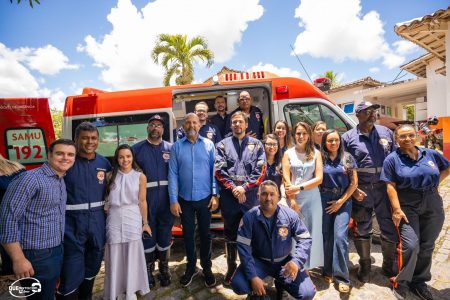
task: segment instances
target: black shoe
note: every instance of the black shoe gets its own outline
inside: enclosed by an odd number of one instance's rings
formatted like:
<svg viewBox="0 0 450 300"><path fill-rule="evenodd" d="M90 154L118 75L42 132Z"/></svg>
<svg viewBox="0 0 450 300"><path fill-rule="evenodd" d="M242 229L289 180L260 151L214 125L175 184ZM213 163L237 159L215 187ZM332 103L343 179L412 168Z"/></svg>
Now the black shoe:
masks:
<svg viewBox="0 0 450 300"><path fill-rule="evenodd" d="M396 288L393 287L392 290L392 294L397 298L395 299L401 300L405 300L406 298L407 293L408 289L403 285L398 284Z"/></svg>
<svg viewBox="0 0 450 300"><path fill-rule="evenodd" d="M410 291L420 298L420 299L429 300L433 300L433 297L431 293L428 288L428 286L424 283L420 283L418 284L411 284L410 287Z"/></svg>
<svg viewBox="0 0 450 300"><path fill-rule="evenodd" d="M208 288L213 286L216 285L216 279L214 275L211 270L203 270L203 274L205 282L205 286L208 287Z"/></svg>
<svg viewBox="0 0 450 300"><path fill-rule="evenodd" d="M185 274L181 277L180 281L179 281L182 286L185 287L189 286L191 283L193 279L199 272L199 270L198 269L195 269L191 270L186 270Z"/></svg>

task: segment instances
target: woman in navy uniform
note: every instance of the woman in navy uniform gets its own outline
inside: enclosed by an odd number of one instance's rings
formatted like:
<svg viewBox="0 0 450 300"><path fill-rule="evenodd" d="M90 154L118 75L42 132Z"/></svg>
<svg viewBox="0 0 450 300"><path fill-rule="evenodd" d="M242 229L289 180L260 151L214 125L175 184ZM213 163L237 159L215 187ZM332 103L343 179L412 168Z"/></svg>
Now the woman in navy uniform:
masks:
<svg viewBox="0 0 450 300"><path fill-rule="evenodd" d="M281 163L281 152L280 143L278 137L274 134L268 134L263 141L264 148L266 155L267 164L266 175L264 180L270 180L274 181L277 185L279 190L282 182Z"/></svg>
<svg viewBox="0 0 450 300"><path fill-rule="evenodd" d="M323 160L323 181L321 185L321 196L323 211L323 220L322 227L324 250L324 264L323 275L328 283L336 282L339 292L344 293L349 293L350 289L350 283L348 265L349 254L348 247L348 226L350 219L352 205L351 196L357 187L357 180L356 164L353 158L349 153L345 152L341 138L337 130L331 129L323 133L322 141L320 146Z"/></svg>
<svg viewBox="0 0 450 300"><path fill-rule="evenodd" d="M392 219L400 234L401 242L399 247L401 251L400 268L399 274L392 279L394 295L399 299L404 299L408 289L422 299L433 299L431 294L425 282L431 279L430 269L435 242L442 228L445 216L442 199L438 192L439 183L450 174L450 162L437 151L416 146L416 130L411 124L405 124L396 129L395 135L399 148L388 156L384 162L381 179L387 183L387 190L392 208Z"/></svg>

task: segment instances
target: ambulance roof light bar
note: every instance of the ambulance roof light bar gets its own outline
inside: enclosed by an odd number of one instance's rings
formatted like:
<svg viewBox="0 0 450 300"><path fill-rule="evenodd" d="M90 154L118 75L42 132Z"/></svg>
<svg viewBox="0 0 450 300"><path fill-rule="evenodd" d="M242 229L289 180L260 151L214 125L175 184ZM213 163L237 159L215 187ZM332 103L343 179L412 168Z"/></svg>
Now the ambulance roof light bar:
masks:
<svg viewBox="0 0 450 300"><path fill-rule="evenodd" d="M224 80L225 82L230 81L236 81L249 80L262 79L266 78L266 76L265 72L261 71L256 71L254 72L250 72L232 73L228 73L224 74Z"/></svg>

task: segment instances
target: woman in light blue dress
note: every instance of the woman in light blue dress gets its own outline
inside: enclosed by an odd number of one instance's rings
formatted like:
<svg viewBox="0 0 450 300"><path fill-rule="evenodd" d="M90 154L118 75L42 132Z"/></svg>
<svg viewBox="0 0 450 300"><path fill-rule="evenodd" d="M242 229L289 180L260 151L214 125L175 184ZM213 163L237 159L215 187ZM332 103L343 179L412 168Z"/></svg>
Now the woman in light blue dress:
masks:
<svg viewBox="0 0 450 300"><path fill-rule="evenodd" d="M322 206L321 197L318 186L322 183L323 175L323 169L322 158L319 151L315 149L313 140L311 127L306 123L300 122L295 125L293 132L295 141L295 147L287 150L284 155L282 164L284 181L287 197L288 195L290 207L299 212L301 218L310 232L312 239L312 244L310 256L305 268L310 269L323 266L324 257L323 250L322 223Z"/></svg>

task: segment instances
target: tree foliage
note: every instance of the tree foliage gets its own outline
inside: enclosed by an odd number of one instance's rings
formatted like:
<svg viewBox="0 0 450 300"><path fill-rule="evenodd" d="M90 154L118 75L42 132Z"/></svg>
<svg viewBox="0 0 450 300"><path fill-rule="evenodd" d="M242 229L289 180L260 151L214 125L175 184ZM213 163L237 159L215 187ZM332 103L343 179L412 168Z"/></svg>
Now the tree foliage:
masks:
<svg viewBox="0 0 450 300"><path fill-rule="evenodd" d="M33 4L34 2L40 5L40 1L38 0L29 0L29 2L28 0L29 4L32 8L34 7ZM17 0L17 4L20 4L21 2L21 0ZM10 0L10 3L13 3L13 0Z"/></svg>
<svg viewBox="0 0 450 300"><path fill-rule="evenodd" d="M322 75L320 76L328 78L331 80L331 88L339 87L340 83L337 78L338 74L331 70L327 70L329 71L324 71L326 72Z"/></svg>
<svg viewBox="0 0 450 300"><path fill-rule="evenodd" d="M63 111L58 110L55 108L51 108L51 115L56 139L61 138L62 136L62 129L63 115Z"/></svg>
<svg viewBox="0 0 450 300"><path fill-rule="evenodd" d="M164 67L165 71L163 82L164 86L170 86L170 81L175 75L175 83L178 85L190 84L194 79L194 63L199 60L206 62L206 66L210 67L213 63L214 56L212 51L208 49L208 46L205 38L197 36L189 40L185 34L177 34L173 35L167 34L162 34L158 36L156 44L151 53L151 57L156 64L160 64Z"/></svg>

